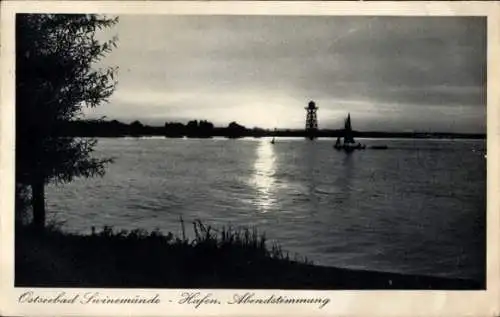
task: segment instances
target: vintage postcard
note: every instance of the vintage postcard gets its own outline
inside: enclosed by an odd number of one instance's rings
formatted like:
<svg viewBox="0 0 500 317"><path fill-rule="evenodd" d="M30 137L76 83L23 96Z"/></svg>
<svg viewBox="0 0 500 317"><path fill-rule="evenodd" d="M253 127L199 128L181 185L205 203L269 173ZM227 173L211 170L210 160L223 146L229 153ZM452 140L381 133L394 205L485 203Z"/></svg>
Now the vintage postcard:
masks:
<svg viewBox="0 0 500 317"><path fill-rule="evenodd" d="M2 1L1 6L1 276L0 314L12 316L195 316L200 315L243 316L500 316L499 218L499 105L500 7L498 2L210 2Z"/></svg>

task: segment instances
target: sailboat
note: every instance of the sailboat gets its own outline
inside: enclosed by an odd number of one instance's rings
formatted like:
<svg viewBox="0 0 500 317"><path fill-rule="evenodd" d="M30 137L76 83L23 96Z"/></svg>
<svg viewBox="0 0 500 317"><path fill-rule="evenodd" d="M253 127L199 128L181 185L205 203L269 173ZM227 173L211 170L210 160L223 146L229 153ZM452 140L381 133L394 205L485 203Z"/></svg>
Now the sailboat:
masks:
<svg viewBox="0 0 500 317"><path fill-rule="evenodd" d="M270 143L273 144L275 144L275 137L273 134L273 137ZM275 127L274 132L275 135L277 130L277 129Z"/></svg>
<svg viewBox="0 0 500 317"><path fill-rule="evenodd" d="M350 113L349 113L344 123L343 138L343 143L340 136L338 137L334 146L335 149L340 150L344 150L348 152L358 149L365 149L367 145L363 145L360 143L356 143L353 136L353 133L351 124Z"/></svg>

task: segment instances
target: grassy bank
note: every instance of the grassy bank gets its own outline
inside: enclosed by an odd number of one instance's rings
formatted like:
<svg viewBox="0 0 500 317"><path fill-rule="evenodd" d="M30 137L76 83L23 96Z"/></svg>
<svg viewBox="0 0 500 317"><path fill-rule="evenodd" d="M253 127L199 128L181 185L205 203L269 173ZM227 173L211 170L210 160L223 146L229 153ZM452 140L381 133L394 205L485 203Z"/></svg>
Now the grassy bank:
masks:
<svg viewBox="0 0 500 317"><path fill-rule="evenodd" d="M291 257L276 244L269 245L264 235L259 235L256 230L245 228L241 229L223 228L217 230L196 221L193 225L195 236L189 240L184 233L180 237L155 231L147 232L140 230L116 232L107 227L90 235L77 235L50 229L42 233L34 231L27 227L16 227L15 259L16 263L15 286L58 287L115 287L138 288L212 288L289 289L481 289L485 286L473 281L376 272L358 271L318 266L298 257Z"/></svg>

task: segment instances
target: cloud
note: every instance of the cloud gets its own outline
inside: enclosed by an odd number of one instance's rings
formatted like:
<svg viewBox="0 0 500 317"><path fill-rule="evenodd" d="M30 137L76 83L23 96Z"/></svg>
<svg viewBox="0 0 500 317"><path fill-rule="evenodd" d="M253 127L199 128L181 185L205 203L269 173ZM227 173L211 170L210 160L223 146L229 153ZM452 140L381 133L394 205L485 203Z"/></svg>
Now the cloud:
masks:
<svg viewBox="0 0 500 317"><path fill-rule="evenodd" d="M92 113L131 119L144 119L156 122L186 118L205 118L221 123L225 120L244 121L248 124L271 128L277 125L298 128L303 127L303 108L310 99L317 101L321 108L320 120L327 123L340 121L347 111L359 112L361 128L377 127L391 129L440 128L439 122L430 123L428 114L445 111L454 121L453 129L483 131L485 119L486 45L486 24L483 17L339 17L235 16L122 16L119 25L111 33L117 33L120 39L118 48L105 60L106 64L120 66L119 85L109 105ZM442 127L452 127L442 118ZM405 114L413 116L411 120L404 120ZM422 114L422 119L415 118L414 113Z"/></svg>

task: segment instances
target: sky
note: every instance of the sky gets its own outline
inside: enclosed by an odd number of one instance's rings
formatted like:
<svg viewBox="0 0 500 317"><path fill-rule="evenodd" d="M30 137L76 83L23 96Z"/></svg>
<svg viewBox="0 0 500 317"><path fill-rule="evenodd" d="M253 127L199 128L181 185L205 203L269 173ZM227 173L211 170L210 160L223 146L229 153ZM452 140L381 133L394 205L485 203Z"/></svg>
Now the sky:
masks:
<svg viewBox="0 0 500 317"><path fill-rule="evenodd" d="M101 39L118 35L118 47L97 66L118 66L118 84L115 92L108 103L86 112L89 118L105 117L126 122L138 120L145 124L162 125L166 122L186 122L193 119L208 120L220 127L234 121L249 127L302 129L305 125L305 106L313 99L319 108L318 117L319 128L331 129L341 128L344 119L350 112L354 129L365 131L404 131L484 133L486 122L486 19L479 17L369 17L335 16L226 16L123 15L116 26L101 35Z"/></svg>

